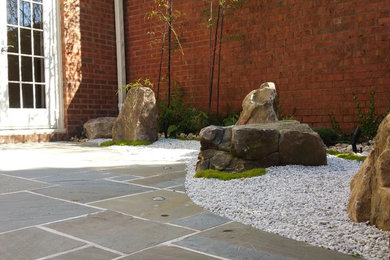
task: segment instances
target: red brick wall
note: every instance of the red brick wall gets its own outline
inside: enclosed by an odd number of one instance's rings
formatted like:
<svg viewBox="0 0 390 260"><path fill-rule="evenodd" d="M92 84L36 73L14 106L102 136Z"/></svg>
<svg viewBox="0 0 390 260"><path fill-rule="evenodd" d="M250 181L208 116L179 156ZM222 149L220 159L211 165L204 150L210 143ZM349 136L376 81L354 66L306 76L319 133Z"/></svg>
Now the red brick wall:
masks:
<svg viewBox="0 0 390 260"><path fill-rule="evenodd" d="M83 123L92 118L117 115L117 106L118 102L116 93L117 85L115 29L115 24L114 1L110 0L63 0L61 5L63 21L62 27L63 41L63 73L64 95L65 125L68 131L68 136L77 135L81 133Z"/></svg>
<svg viewBox="0 0 390 260"><path fill-rule="evenodd" d="M32 134L24 134L12 135L0 136L0 144L18 143L35 142L41 142L58 141L62 141L67 140L67 138L65 134L57 133L36 133Z"/></svg>
<svg viewBox="0 0 390 260"><path fill-rule="evenodd" d="M363 107L368 108L370 91L375 91L377 112L384 113L390 106L390 4L388 0L341 0L337 1L319 0L248 0L241 8L226 16L225 23L221 68L221 107L225 112L229 105L235 112L240 109L242 100L249 91L258 87L262 82L273 81L277 85L281 106L285 114L290 114L295 108L297 119L315 126L330 126L328 114L333 114L344 130L351 131L357 124L357 113L353 99L353 94L357 96ZM182 12L181 24L176 25L185 53L183 57L178 51L174 51L173 70L173 77L187 94L186 101L206 110L208 97L209 32L206 28L207 17L202 13L209 8L209 1L196 0L180 1L174 0L174 8ZM160 54L160 44L153 44L153 38L148 32L162 32L153 22L144 16L152 10L153 0L136 1L132 0L125 0L125 20L128 81L132 81L141 77L146 77L157 83ZM166 68L166 57L164 57L164 68ZM166 89L166 82L161 88ZM216 102L214 98L213 111ZM161 38L160 34L154 37Z"/></svg>

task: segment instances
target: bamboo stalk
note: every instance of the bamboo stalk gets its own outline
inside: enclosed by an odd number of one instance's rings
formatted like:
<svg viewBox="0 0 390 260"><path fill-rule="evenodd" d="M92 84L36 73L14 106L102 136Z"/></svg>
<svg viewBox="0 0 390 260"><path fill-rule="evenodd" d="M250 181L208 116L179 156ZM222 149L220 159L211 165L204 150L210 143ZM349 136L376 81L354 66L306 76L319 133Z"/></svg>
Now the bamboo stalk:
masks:
<svg viewBox="0 0 390 260"><path fill-rule="evenodd" d="M221 25L220 30L219 45L219 49L218 66L217 85L217 100L216 111L217 117L219 114L219 110L220 92L220 83L221 65L221 56L222 44L223 34L224 16L224 6L222 6Z"/></svg>
<svg viewBox="0 0 390 260"><path fill-rule="evenodd" d="M215 35L214 39L213 52L212 64L211 69L209 85L209 99L208 110L208 114L210 114L211 110L212 99L213 87L214 70L215 64L216 48L218 35L218 31L220 16L221 10L221 6L218 2L218 9L216 25Z"/></svg>
<svg viewBox="0 0 390 260"><path fill-rule="evenodd" d="M161 48L161 52L159 68L158 82L157 91L157 100L159 100L160 86L162 70L163 57L164 51L164 47L166 35L164 32L163 37Z"/></svg>

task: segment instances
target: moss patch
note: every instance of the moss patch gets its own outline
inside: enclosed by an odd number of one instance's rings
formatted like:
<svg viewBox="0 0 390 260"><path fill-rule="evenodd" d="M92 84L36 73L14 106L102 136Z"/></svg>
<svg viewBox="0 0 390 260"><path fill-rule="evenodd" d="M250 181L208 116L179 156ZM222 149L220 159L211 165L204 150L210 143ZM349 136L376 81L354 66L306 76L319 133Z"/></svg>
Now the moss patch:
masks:
<svg viewBox="0 0 390 260"><path fill-rule="evenodd" d="M327 153L331 155L333 155L339 158L350 160L355 160L361 162L362 162L368 157L364 156L359 156L354 154L346 153L342 153L335 151L328 150Z"/></svg>
<svg viewBox="0 0 390 260"><path fill-rule="evenodd" d="M197 137L189 139L188 138L176 137L176 139L184 141L200 141L200 138L195 138Z"/></svg>
<svg viewBox="0 0 390 260"><path fill-rule="evenodd" d="M99 145L104 147L116 145L123 146L133 146L148 145L152 144L152 142L146 141L116 141L118 142L110 141L106 141L102 143Z"/></svg>
<svg viewBox="0 0 390 260"><path fill-rule="evenodd" d="M224 172L216 170L202 170L197 172L194 177L197 178L215 178L226 181L229 180L233 179L248 178L265 175L266 171L266 170L262 168L255 168L257 169L253 169L238 173L234 173Z"/></svg>

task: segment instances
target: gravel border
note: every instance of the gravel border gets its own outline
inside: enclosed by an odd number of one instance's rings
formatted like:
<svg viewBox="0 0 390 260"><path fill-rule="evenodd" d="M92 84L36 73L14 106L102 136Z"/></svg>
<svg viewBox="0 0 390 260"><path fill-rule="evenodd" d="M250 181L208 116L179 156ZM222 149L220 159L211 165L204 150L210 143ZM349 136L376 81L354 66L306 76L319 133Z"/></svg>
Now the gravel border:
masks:
<svg viewBox="0 0 390 260"><path fill-rule="evenodd" d="M353 255L360 255L368 259L388 260L390 255L389 240L390 232L386 232L364 223L354 223L349 219L346 209L350 192L350 181L352 177L361 167L362 163L338 158L334 156L328 155L328 166L313 167L296 165L269 167L266 175L247 179L224 181L213 179L193 178L200 145L198 141L184 141L173 139L161 139L152 145L135 147L114 147L139 158L155 159L157 155L159 160L176 161L186 162L187 168L187 174L185 184L187 195L197 204L209 210L214 213L242 223L247 224L262 230L278 234L285 237Z"/></svg>

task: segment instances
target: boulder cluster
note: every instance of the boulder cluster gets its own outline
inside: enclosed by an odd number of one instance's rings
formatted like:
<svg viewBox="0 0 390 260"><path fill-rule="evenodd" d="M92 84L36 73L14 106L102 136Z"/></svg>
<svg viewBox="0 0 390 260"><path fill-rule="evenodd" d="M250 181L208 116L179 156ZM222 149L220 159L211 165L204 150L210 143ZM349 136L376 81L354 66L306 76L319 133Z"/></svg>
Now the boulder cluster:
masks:
<svg viewBox="0 0 390 260"><path fill-rule="evenodd" d="M291 120L284 120L271 123L256 124L227 127L210 126L203 129L200 134L201 150L198 157L197 170L214 169L230 172L239 172L254 168L259 168L280 165L295 164L316 166L319 165L326 165L327 161L324 145L320 137L306 124L302 124L297 121Z"/></svg>
<svg viewBox="0 0 390 260"><path fill-rule="evenodd" d="M314 166L327 164L325 147L319 135L315 132L306 124L301 124L297 121L290 120L278 121L276 110L276 91L274 83L268 82L262 84L259 89L254 90L247 95L243 101L242 105L243 109L239 119L234 127L226 127L210 126L201 130L200 134L201 150L198 157L197 170L215 169L230 172L239 172L254 168L293 164L310 165Z"/></svg>
<svg viewBox="0 0 390 260"><path fill-rule="evenodd" d="M88 139L105 138L111 138L115 141L148 141L153 142L158 139L158 120L157 122L158 112L155 96L152 89L144 87L131 87L127 94L126 99L117 118L115 117L103 117L89 120L84 125L85 132Z"/></svg>

